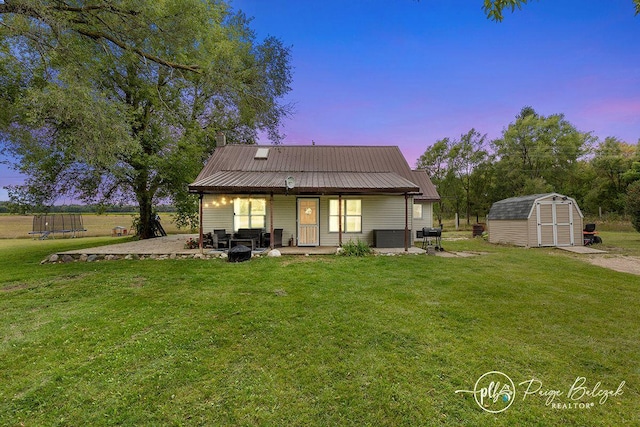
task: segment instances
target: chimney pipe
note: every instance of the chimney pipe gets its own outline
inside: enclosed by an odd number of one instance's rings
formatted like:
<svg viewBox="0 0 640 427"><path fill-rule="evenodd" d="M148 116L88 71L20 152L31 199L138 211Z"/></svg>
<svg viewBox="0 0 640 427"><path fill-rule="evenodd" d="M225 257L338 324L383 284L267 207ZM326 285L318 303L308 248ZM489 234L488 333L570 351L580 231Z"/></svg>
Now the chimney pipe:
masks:
<svg viewBox="0 0 640 427"><path fill-rule="evenodd" d="M215 138L217 147L221 147L226 145L226 137L224 133L220 131L220 132L217 133Z"/></svg>

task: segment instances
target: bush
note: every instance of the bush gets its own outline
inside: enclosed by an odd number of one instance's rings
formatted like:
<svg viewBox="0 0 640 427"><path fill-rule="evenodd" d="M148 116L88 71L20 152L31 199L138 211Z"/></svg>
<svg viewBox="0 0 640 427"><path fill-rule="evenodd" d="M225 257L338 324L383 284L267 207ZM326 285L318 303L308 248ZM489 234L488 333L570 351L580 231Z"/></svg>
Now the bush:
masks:
<svg viewBox="0 0 640 427"><path fill-rule="evenodd" d="M351 240L342 246L342 251L339 253L343 256L357 256L361 257L366 256L372 253L372 250L367 243L358 239L356 243Z"/></svg>

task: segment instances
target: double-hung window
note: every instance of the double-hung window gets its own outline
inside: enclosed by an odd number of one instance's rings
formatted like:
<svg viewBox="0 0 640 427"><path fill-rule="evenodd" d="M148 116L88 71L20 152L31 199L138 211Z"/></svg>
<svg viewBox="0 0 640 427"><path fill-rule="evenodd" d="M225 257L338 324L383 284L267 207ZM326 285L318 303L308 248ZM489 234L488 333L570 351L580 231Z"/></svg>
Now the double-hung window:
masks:
<svg viewBox="0 0 640 427"><path fill-rule="evenodd" d="M254 198L236 198L234 201L234 232L237 232L241 228L264 228L266 221L266 199Z"/></svg>
<svg viewBox="0 0 640 427"><path fill-rule="evenodd" d="M350 233L348 232L358 233L362 231L362 205L360 199L343 199L341 209L339 209L339 199L331 199L329 202L329 232L339 232L339 225L342 224L342 232Z"/></svg>
<svg viewBox="0 0 640 427"><path fill-rule="evenodd" d="M423 206L422 204L414 203L413 206L413 218L416 219L423 219Z"/></svg>

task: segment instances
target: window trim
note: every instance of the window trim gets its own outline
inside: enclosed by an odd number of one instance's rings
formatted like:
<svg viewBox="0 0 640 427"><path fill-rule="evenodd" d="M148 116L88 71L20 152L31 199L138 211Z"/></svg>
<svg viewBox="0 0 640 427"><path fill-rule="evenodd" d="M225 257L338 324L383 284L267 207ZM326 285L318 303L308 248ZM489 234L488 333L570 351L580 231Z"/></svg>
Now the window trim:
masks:
<svg viewBox="0 0 640 427"><path fill-rule="evenodd" d="M263 226L258 228L264 229L266 224L267 216L267 212L266 208L267 204L267 199L258 197L235 197L233 205L233 233L237 232L241 228L245 228L237 226L237 218L242 217L248 218L248 228L256 228L251 226L253 222L253 217L262 217L262 221ZM247 200L249 204L249 211L248 215L240 214L236 214L236 200ZM263 214L252 214L253 208L252 200L260 200L264 202L265 209Z"/></svg>
<svg viewBox="0 0 640 427"><path fill-rule="evenodd" d="M340 199L336 198L329 199L328 218L328 229L327 227L329 233L337 233L342 232L342 234L361 234L362 232L363 215L362 210L362 199L358 198L344 198ZM332 230L332 218L339 217L339 214L331 214L331 206L333 202L339 203L341 199L343 204L342 209L338 209L342 216L342 226L341 230L338 229ZM360 204L360 215L346 215L347 210L346 207L348 201L358 201ZM359 231L347 231L347 218L359 218Z"/></svg>
<svg viewBox="0 0 640 427"><path fill-rule="evenodd" d="M420 203L415 203L414 201L413 205L412 214L412 218L415 219L420 220L424 219L424 204ZM420 207L420 216L416 216L415 213L415 209L416 207Z"/></svg>

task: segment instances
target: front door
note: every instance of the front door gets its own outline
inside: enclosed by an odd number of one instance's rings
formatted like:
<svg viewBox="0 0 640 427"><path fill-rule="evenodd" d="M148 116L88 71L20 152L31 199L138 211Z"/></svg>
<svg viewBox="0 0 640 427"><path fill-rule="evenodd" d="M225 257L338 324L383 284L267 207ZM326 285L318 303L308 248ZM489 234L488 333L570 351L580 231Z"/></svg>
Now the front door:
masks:
<svg viewBox="0 0 640 427"><path fill-rule="evenodd" d="M298 226L298 246L319 246L319 199L313 198L301 198L297 200Z"/></svg>

